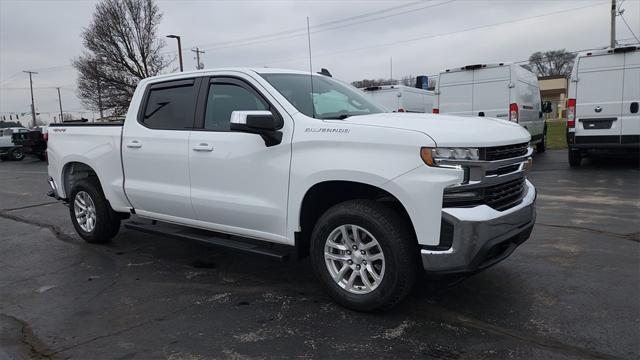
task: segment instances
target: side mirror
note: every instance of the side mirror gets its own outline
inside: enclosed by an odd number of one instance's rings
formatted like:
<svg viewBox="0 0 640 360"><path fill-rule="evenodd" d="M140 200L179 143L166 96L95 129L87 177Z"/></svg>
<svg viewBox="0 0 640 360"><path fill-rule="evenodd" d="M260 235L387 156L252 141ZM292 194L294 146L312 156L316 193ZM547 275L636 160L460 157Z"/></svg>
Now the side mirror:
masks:
<svg viewBox="0 0 640 360"><path fill-rule="evenodd" d="M261 136L265 142L266 147L273 146L281 143L282 139L282 132L278 131L284 127L284 121L278 116L274 116L274 114L269 111L234 111L231 113L230 126L230 130L233 131L257 134Z"/></svg>

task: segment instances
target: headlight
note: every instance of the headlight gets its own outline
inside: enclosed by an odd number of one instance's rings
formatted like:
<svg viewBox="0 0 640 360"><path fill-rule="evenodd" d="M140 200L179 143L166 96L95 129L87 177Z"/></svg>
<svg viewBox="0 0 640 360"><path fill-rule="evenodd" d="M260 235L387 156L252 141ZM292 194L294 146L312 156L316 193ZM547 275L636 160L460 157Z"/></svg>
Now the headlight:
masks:
<svg viewBox="0 0 640 360"><path fill-rule="evenodd" d="M437 166L438 160L479 160L479 152L478 148L425 148L421 148L421 157L425 163L430 166Z"/></svg>

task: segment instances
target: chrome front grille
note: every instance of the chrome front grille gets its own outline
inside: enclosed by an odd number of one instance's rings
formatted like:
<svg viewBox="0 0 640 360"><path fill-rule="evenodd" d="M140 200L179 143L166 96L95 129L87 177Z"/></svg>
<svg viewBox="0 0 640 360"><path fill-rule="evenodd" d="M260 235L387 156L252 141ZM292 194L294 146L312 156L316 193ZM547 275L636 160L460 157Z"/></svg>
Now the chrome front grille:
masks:
<svg viewBox="0 0 640 360"><path fill-rule="evenodd" d="M459 166L463 168L468 176L464 183L446 188L443 195L443 207L469 207L481 205L486 205L498 211L506 210L520 203L522 199L526 194L526 165L529 160L533 150L525 144L519 144L481 149L481 156L488 156L494 160L451 160L441 161L440 164L452 166ZM504 158L508 153L514 156Z"/></svg>
<svg viewBox="0 0 640 360"><path fill-rule="evenodd" d="M504 210L516 205L519 203L524 195L525 183L525 178L523 177L505 183L488 187L484 191L484 200L487 205L497 210Z"/></svg>
<svg viewBox="0 0 640 360"><path fill-rule="evenodd" d="M526 154L529 146L528 143L517 144L493 147L482 148L480 152L480 160L492 161L505 159L518 157Z"/></svg>

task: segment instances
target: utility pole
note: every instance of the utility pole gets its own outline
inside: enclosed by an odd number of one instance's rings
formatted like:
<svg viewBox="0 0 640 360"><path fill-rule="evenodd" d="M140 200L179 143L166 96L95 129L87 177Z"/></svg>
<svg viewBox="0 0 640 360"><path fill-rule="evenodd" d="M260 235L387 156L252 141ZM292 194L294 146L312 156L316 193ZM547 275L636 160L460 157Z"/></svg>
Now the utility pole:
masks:
<svg viewBox="0 0 640 360"><path fill-rule="evenodd" d="M24 73L28 73L29 75L30 84L31 100L31 101L32 123L33 121L32 125L35 129L36 125L36 115L35 108L33 91L32 74L38 74L37 72L29 71L23 71Z"/></svg>
<svg viewBox="0 0 640 360"><path fill-rule="evenodd" d="M391 56L390 59L390 80L393 80L393 61Z"/></svg>
<svg viewBox="0 0 640 360"><path fill-rule="evenodd" d="M616 42L616 33L615 35L616 29L616 0L612 0L611 7L611 15L610 13L611 18L610 45L611 48L615 48Z"/></svg>
<svg viewBox="0 0 640 360"><path fill-rule="evenodd" d="M63 114L61 101L60 88L60 87L55 88L57 89L59 101L60 119L60 123L64 122L63 121Z"/></svg>
<svg viewBox="0 0 640 360"><path fill-rule="evenodd" d="M200 63L200 54L204 54L205 52L206 51L201 51L197 46L195 49L191 49L191 51L196 53L196 62L197 60L196 69L199 70L204 69L204 65Z"/></svg>

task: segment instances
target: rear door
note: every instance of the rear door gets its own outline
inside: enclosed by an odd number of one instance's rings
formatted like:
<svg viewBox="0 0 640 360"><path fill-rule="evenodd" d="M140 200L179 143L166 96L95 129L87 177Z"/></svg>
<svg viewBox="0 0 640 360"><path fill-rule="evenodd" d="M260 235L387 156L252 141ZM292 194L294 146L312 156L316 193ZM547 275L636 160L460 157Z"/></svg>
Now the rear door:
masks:
<svg viewBox="0 0 640 360"><path fill-rule="evenodd" d="M146 88L137 118L125 121L122 142L122 156L125 179L124 187L126 195L138 214L171 221L177 218L193 219L195 215L191 203L190 196L188 139L193 125L197 96L200 80L196 78L155 83Z"/></svg>
<svg viewBox="0 0 640 360"><path fill-rule="evenodd" d="M496 117L504 119L508 119L510 99L510 74L508 66L492 67L477 70L473 70L473 115L478 116Z"/></svg>
<svg viewBox="0 0 640 360"><path fill-rule="evenodd" d="M640 112L638 108L640 104L640 51L634 51L625 53L625 61L621 123L621 141L623 144L640 143Z"/></svg>
<svg viewBox="0 0 640 360"><path fill-rule="evenodd" d="M439 92L438 97L438 106L440 114L469 115L473 115L473 106L472 102L473 88L473 71L456 71L452 72L444 72L440 74L438 88Z"/></svg>
<svg viewBox="0 0 640 360"><path fill-rule="evenodd" d="M576 136L583 136L598 137L582 141L585 142L610 143L619 143L619 137L621 133L621 123L623 88L624 64L625 54L606 54L602 55L585 56L578 59L578 73L576 99Z"/></svg>

